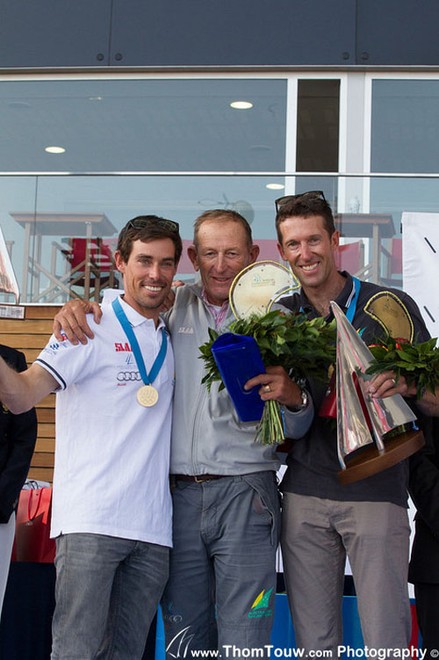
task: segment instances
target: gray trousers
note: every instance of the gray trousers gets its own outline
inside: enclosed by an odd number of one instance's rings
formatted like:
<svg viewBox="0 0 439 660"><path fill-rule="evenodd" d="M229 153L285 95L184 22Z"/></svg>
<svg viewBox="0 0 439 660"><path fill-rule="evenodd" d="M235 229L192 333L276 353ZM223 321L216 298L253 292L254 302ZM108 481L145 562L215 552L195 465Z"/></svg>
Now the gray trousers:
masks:
<svg viewBox="0 0 439 660"><path fill-rule="evenodd" d="M276 578L275 560L280 526L280 512L279 499L274 473L270 471L235 477L226 477L202 483L177 482L173 492L173 547L170 558L170 575L162 602L166 639L167 658L184 657L191 658L193 650L218 649L233 658L233 649L259 649L269 644L274 611Z"/></svg>
<svg viewBox="0 0 439 660"><path fill-rule="evenodd" d="M306 650L331 650L333 658L337 657L338 648L342 643L342 603L345 560L347 554L351 565L358 601L358 606L364 642L371 649L407 649L410 640L411 620L407 581L410 531L407 512L404 508L385 502L342 502L286 493L283 500L282 547L286 584L296 637L297 646Z"/></svg>

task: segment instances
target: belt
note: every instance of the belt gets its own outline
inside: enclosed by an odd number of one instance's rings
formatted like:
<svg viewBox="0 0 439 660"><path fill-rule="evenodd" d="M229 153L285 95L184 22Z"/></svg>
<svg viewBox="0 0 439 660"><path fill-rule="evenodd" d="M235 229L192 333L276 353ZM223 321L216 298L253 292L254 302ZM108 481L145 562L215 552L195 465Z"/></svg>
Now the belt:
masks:
<svg viewBox="0 0 439 660"><path fill-rule="evenodd" d="M197 475L183 475L171 475L171 478L176 481L184 481L196 483L202 483L207 481L220 479L231 475L213 475L209 474Z"/></svg>

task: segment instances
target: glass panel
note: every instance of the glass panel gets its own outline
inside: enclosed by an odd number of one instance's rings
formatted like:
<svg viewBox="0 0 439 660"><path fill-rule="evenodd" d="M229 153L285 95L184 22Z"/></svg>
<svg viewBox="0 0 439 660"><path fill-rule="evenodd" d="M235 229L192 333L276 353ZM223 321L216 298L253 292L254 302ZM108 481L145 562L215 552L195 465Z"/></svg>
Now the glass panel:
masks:
<svg viewBox="0 0 439 660"><path fill-rule="evenodd" d="M298 80L296 172L336 172L338 168L339 140L339 102L340 80L302 80ZM308 190L322 190L333 208L337 208L338 202L338 182L337 177L313 176L296 176L295 193L304 192Z"/></svg>
<svg viewBox="0 0 439 660"><path fill-rule="evenodd" d="M371 148L371 172L417 173L436 173L439 160L439 125L437 120L439 113L439 80L374 80L372 87L372 125Z"/></svg>
<svg viewBox="0 0 439 660"><path fill-rule="evenodd" d="M7 282L2 282L2 288L10 286L11 275L7 272L12 268L12 279L17 281L18 287L21 292L21 299L24 303L28 297L22 289L23 261L29 262L24 248L26 244L29 251L34 251L34 240L32 235L25 236L24 228L17 223L11 215L11 211L31 210L35 209L37 181L36 177L0 177L0 222L2 235L4 239L7 255L0 254L3 258L2 269L8 273ZM15 297L4 293L0 293L0 301L9 302L15 302Z"/></svg>
<svg viewBox="0 0 439 660"><path fill-rule="evenodd" d="M0 211L6 240L15 240L12 260L21 291L21 302L48 303L61 302L74 295L99 297L101 288L119 281L110 257L115 248L117 234L128 220L140 214L150 213L177 220L180 224L182 237L186 247L191 243L193 222L198 215L211 208L235 209L247 218L261 243L261 258L280 259L277 251L274 229L274 199L279 196L279 191L267 189L267 184L283 185L283 178L218 176L193 177L187 176L120 176L43 176L28 180L33 183L27 197L18 193L28 179L0 177L5 193L0 199ZM184 255L179 268L179 277L193 279L194 273L189 260ZM96 281L96 270L100 270L100 281ZM84 270L88 264L87 278L84 282ZM8 185L12 186L13 191L6 195ZM87 244L90 253L86 255Z"/></svg>
<svg viewBox="0 0 439 660"><path fill-rule="evenodd" d="M297 147L296 168L297 172L336 172L338 168L339 140L339 102L340 80L315 80L298 80L297 119Z"/></svg>
<svg viewBox="0 0 439 660"><path fill-rule="evenodd" d="M285 167L286 80L139 80L73 80L43 81L2 81L0 85L0 133L2 137L2 148L0 152L0 172L52 172L215 171L280 171ZM233 109L230 104L235 101L249 101L253 106L249 109ZM46 153L45 147L60 147L66 150L62 153Z"/></svg>
<svg viewBox="0 0 439 660"><path fill-rule="evenodd" d="M139 214L150 213L178 220L186 248L191 243L193 223L196 217L209 208L237 209L250 221L255 241L261 246L260 258L280 260L277 250L274 223L274 201L284 191L268 189L267 185L284 185L284 177L250 176L120 176L80 176L0 177L0 217L3 236L11 251L12 263L21 293L21 302L58 303L76 295L99 299L103 287L117 285L118 279L112 259L118 232L128 220ZM338 256L338 265L362 278L392 286L401 286L401 215L403 211L438 212L439 178L370 178L371 201L369 213L357 213L351 209L340 213L336 203L332 205L342 237L343 248ZM185 253L179 267L179 278L192 281L196 276ZM316 189L314 177L301 176L303 190ZM15 302L11 296L3 293L0 297L1 302ZM325 191L334 177L319 181ZM89 264L87 290L85 274L85 259Z"/></svg>
<svg viewBox="0 0 439 660"><path fill-rule="evenodd" d="M370 189L370 207L373 212L391 214L395 231L394 238L401 239L401 217L403 212L434 213L439 215L439 178L416 178L386 178L372 179ZM395 247L395 240L384 241L382 245L384 253ZM395 268L395 255L392 260L387 259L382 268ZM397 280L402 287L402 279L400 274Z"/></svg>
<svg viewBox="0 0 439 660"><path fill-rule="evenodd" d="M334 176L333 177L317 176L296 176L296 192L299 193L305 192L311 190L322 190L332 209L335 211L338 207L338 177Z"/></svg>

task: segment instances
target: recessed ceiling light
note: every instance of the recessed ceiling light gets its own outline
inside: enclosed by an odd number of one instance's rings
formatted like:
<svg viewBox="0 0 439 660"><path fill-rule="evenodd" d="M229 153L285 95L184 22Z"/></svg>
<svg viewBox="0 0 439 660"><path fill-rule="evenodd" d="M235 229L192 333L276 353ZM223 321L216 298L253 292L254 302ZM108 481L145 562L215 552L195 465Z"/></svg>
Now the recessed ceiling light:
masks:
<svg viewBox="0 0 439 660"><path fill-rule="evenodd" d="M8 103L9 107L20 110L23 109L28 109L31 107L29 103L21 101L12 101Z"/></svg>
<svg viewBox="0 0 439 660"><path fill-rule="evenodd" d="M278 183L268 183L267 185L266 183L266 188L272 190L282 190L286 187L282 184Z"/></svg>
<svg viewBox="0 0 439 660"><path fill-rule="evenodd" d="M252 145L249 149L254 152L258 152L262 153L263 152L267 152L272 150L272 147L268 145L260 144L256 145Z"/></svg>
<svg viewBox="0 0 439 660"><path fill-rule="evenodd" d="M45 151L52 154L60 154L65 152L65 148L58 146L49 146L45 148Z"/></svg>
<svg viewBox="0 0 439 660"><path fill-rule="evenodd" d="M254 106L251 102L245 101L234 101L230 103L230 106L234 109L239 109L241 110L250 109Z"/></svg>

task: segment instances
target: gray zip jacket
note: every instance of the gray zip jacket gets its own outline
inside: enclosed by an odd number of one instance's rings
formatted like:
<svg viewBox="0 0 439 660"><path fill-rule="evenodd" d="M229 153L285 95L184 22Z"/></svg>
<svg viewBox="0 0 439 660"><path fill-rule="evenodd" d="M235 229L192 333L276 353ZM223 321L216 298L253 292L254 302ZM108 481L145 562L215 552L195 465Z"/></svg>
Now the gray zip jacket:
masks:
<svg viewBox="0 0 439 660"><path fill-rule="evenodd" d="M213 384L210 394L201 382L204 375L204 362L200 357L199 346L208 341L208 327L215 327L214 318L201 298L201 288L200 284L186 285L176 289L176 298L173 308L166 314L166 321L171 333L174 351L176 375L171 450L171 474L201 475L205 474L240 475L269 470L277 470L280 463L272 447L255 443L256 424L240 422L226 390L218 392L218 383ZM285 410L286 436L292 438L300 438L306 433L313 419L313 407L311 402L304 411L295 413ZM228 312L225 327L233 320L232 312Z"/></svg>

